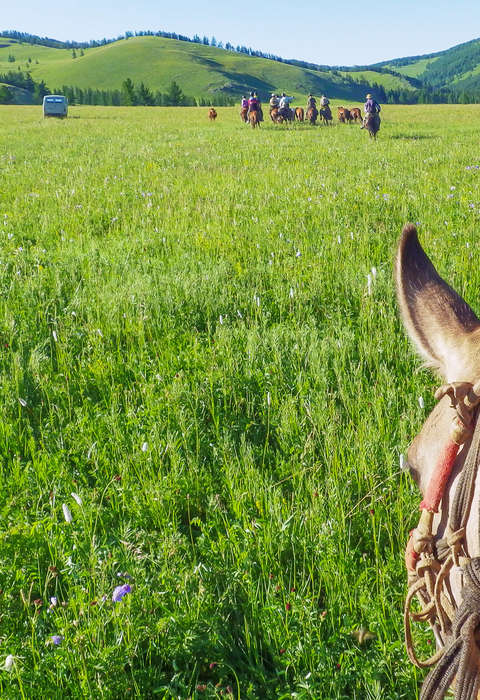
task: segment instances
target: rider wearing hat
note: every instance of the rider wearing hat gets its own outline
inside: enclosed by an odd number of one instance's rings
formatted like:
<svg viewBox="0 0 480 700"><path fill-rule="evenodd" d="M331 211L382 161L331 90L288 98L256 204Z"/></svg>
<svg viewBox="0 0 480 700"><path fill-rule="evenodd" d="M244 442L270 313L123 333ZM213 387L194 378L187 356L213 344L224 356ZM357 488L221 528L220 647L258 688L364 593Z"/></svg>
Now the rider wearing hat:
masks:
<svg viewBox="0 0 480 700"><path fill-rule="evenodd" d="M380 124L380 119L379 114L381 110L380 106L369 92L366 96L366 101L364 105L364 111L365 115L363 121L363 126L360 128L364 128L366 126L367 120L371 115L376 115Z"/></svg>
<svg viewBox="0 0 480 700"><path fill-rule="evenodd" d="M310 108L316 108L316 100L312 94L311 93L308 95L307 104L307 110Z"/></svg>
<svg viewBox="0 0 480 700"><path fill-rule="evenodd" d="M288 113L290 112L290 102L292 102L294 98L292 97L287 96L285 92L282 92L282 95L280 99L279 108L279 112L282 116L287 117L288 117Z"/></svg>
<svg viewBox="0 0 480 700"><path fill-rule="evenodd" d="M279 99L278 95L275 93L271 93L271 97L269 103L270 109L270 113L271 113L273 109L278 108L280 100Z"/></svg>
<svg viewBox="0 0 480 700"><path fill-rule="evenodd" d="M258 121L263 121L263 114L261 104L255 91L251 91L250 96L248 100L248 104L247 121L249 118L250 112L257 111Z"/></svg>

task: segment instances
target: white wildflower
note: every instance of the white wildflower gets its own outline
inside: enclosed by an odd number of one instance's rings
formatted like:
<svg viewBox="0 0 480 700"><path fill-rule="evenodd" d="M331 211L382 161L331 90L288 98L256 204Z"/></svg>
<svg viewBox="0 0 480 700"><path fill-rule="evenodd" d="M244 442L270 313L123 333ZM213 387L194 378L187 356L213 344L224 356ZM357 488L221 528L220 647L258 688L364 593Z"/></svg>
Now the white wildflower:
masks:
<svg viewBox="0 0 480 700"><path fill-rule="evenodd" d="M58 339L57 337L57 334L55 330L53 330L52 333L53 338L56 343Z"/></svg>
<svg viewBox="0 0 480 700"><path fill-rule="evenodd" d="M82 500L78 494L74 492L71 492L71 495L78 505L81 506L82 504Z"/></svg>
<svg viewBox="0 0 480 700"><path fill-rule="evenodd" d="M406 471L407 468L404 454L402 452L399 457L399 462L400 470L405 471Z"/></svg>
<svg viewBox="0 0 480 700"><path fill-rule="evenodd" d="M147 452L148 450L148 442L144 442L141 447L142 452Z"/></svg>
<svg viewBox="0 0 480 700"><path fill-rule="evenodd" d="M421 409L424 409L424 400L422 396L419 396L418 398L418 402Z"/></svg>
<svg viewBox="0 0 480 700"><path fill-rule="evenodd" d="M376 267L372 267L371 270L372 278L374 278L375 279L377 275L377 271Z"/></svg>
<svg viewBox="0 0 480 700"><path fill-rule="evenodd" d="M368 274L367 275L367 291L368 295L371 295L372 291L372 277L370 273Z"/></svg>
<svg viewBox="0 0 480 700"><path fill-rule="evenodd" d="M22 407L26 407L27 405L27 404L26 400L20 397L19 397L18 401Z"/></svg>
<svg viewBox="0 0 480 700"><path fill-rule="evenodd" d="M62 504L62 508L65 519L67 523L71 523L73 519L71 512L66 504L64 504L66 503Z"/></svg>
<svg viewBox="0 0 480 700"><path fill-rule="evenodd" d="M6 671L10 671L14 665L15 661L14 656L10 654L6 657L4 667Z"/></svg>

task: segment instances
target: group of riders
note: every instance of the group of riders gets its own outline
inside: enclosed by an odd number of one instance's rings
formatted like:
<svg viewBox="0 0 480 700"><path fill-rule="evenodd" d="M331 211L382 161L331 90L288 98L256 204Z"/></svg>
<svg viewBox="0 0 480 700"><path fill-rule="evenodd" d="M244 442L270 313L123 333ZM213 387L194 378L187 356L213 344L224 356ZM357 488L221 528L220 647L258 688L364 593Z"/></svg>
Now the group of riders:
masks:
<svg viewBox="0 0 480 700"><path fill-rule="evenodd" d="M295 114L290 105L294 98L289 96L283 91L282 94L271 93L269 104L270 115L272 118L272 113L279 116L281 120L287 120L291 121L295 118ZM251 112L256 112L257 120L259 122L263 121L263 112L261 103L256 92L251 90L249 98L242 96L241 105L241 111L242 119L248 124ZM364 116L362 128L366 128L368 123L375 122L377 132L380 124L380 115L381 107L371 94L367 94L364 106ZM320 114L327 122L332 120L332 116L329 99L323 94L320 99ZM307 119L309 114L313 117L314 124L319 114L316 99L310 92L307 99L307 105L306 107Z"/></svg>

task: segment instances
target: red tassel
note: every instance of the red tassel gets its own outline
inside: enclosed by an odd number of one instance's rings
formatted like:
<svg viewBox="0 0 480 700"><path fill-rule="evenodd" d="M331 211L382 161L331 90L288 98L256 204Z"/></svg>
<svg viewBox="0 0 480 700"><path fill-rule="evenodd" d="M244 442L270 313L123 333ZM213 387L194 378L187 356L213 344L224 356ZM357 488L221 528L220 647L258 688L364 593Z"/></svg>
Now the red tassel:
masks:
<svg viewBox="0 0 480 700"><path fill-rule="evenodd" d="M443 453L439 459L435 468L420 506L421 510L425 509L431 512L437 513L442 498L453 467L454 462L458 453L459 445L449 440Z"/></svg>

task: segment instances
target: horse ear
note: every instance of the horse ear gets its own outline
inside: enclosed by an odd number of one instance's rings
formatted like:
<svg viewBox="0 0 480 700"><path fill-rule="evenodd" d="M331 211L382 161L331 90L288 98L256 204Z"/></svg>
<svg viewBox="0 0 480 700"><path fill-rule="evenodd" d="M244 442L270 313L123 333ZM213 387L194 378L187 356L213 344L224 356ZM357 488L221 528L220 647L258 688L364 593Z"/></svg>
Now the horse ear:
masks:
<svg viewBox="0 0 480 700"><path fill-rule="evenodd" d="M409 223L404 228L399 242L396 263L396 275L397 295L403 321L410 337L429 366L436 368L446 381L477 381L480 369L480 321L465 301L441 278L420 244L415 226Z"/></svg>

